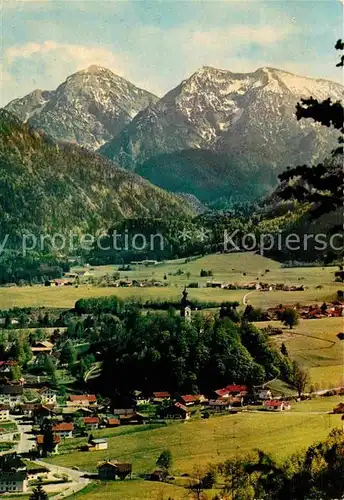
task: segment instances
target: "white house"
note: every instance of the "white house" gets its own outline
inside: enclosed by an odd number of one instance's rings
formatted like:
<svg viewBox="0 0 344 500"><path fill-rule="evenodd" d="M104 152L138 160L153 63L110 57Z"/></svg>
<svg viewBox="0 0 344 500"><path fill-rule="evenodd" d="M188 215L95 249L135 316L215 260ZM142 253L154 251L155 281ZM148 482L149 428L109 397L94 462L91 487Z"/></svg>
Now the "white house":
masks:
<svg viewBox="0 0 344 500"><path fill-rule="evenodd" d="M103 439L99 438L99 439L92 439L88 445L88 450L91 451L99 451L108 449L108 443L107 439Z"/></svg>
<svg viewBox="0 0 344 500"><path fill-rule="evenodd" d="M291 409L291 405L287 402L279 400L268 400L264 402L264 406L266 410L271 411L287 411Z"/></svg>
<svg viewBox="0 0 344 500"><path fill-rule="evenodd" d="M27 492L27 472L24 470L20 470L15 472L0 472L0 492Z"/></svg>
<svg viewBox="0 0 344 500"><path fill-rule="evenodd" d="M0 404L3 405L8 405L12 408L19 405L21 401L21 398L23 394L23 386L21 385L2 385L4 386L0 386Z"/></svg>
<svg viewBox="0 0 344 500"><path fill-rule="evenodd" d="M272 394L270 390L268 389L260 389L258 392L258 399L261 400L271 400L272 398Z"/></svg>
<svg viewBox="0 0 344 500"><path fill-rule="evenodd" d="M8 493L21 492L25 492L27 489L27 467L25 463L14 453L8 454L0 455L0 493L10 492ZM1 499L2 495L0 494Z"/></svg>
<svg viewBox="0 0 344 500"><path fill-rule="evenodd" d="M54 434L62 439L66 439L71 438L73 437L73 433L74 427L72 423L62 422L63 423L59 423L54 426L53 426L52 430Z"/></svg>
<svg viewBox="0 0 344 500"><path fill-rule="evenodd" d="M5 405L1 404L0 407L0 422L7 421L9 420L10 416L10 407L9 405Z"/></svg>
<svg viewBox="0 0 344 500"><path fill-rule="evenodd" d="M57 391L51 388L47 387L44 387L38 391L41 397L41 401L43 405L47 404L52 405L56 404L57 400Z"/></svg>

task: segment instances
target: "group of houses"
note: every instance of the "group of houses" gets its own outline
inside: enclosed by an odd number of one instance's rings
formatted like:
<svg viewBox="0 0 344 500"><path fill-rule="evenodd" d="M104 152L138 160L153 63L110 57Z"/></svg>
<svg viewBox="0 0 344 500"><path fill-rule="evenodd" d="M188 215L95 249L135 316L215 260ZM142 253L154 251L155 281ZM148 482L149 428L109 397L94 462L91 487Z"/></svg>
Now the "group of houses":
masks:
<svg viewBox="0 0 344 500"><path fill-rule="evenodd" d="M248 290L253 291L255 290L264 292L269 291L304 291L305 287L302 285L287 285L282 283L278 284L270 283L265 282L253 281L246 283L224 283L220 281L212 280L206 282L206 288L217 288L231 290Z"/></svg>
<svg viewBox="0 0 344 500"><path fill-rule="evenodd" d="M133 280L127 279L120 279L114 281L111 286L118 287L162 287L167 285L162 282L163 281L155 280L143 280L131 279Z"/></svg>
<svg viewBox="0 0 344 500"><path fill-rule="evenodd" d="M18 495L19 494L30 494L30 483L33 481L49 479L50 472L49 469L40 463L30 462L30 468L27 464L16 452L0 455L0 495L5 494L11 496L10 494ZM101 480L123 480L132 476L132 464L127 462L120 462L116 460L107 460L99 463L97 467L98 471L98 478Z"/></svg>
<svg viewBox="0 0 344 500"><path fill-rule="evenodd" d="M318 319L336 317L344 317L344 301L334 300L334 301L327 303L311 305L306 305L298 307L294 305L289 307L297 310L299 316L303 319ZM267 320L278 320L281 314L285 308L290 306L281 307L281 305L277 307L268 308L266 311L266 316Z"/></svg>

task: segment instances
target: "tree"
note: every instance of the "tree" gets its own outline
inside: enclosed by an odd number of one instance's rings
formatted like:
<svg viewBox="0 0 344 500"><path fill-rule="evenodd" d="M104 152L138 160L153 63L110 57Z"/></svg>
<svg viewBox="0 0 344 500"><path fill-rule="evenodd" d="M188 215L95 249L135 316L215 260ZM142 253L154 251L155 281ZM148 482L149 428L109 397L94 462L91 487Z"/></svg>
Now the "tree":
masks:
<svg viewBox="0 0 344 500"><path fill-rule="evenodd" d="M298 393L298 396L301 397L304 392L306 388L310 383L310 376L309 371L305 368L301 366L296 362L294 362L293 365L292 381L294 386Z"/></svg>
<svg viewBox="0 0 344 500"><path fill-rule="evenodd" d="M29 499L30 500L48 500L48 495L43 489L42 484L39 483L33 490L33 491Z"/></svg>
<svg viewBox="0 0 344 500"><path fill-rule="evenodd" d="M163 450L157 460L156 465L167 475L172 466L173 460L172 452L169 449Z"/></svg>
<svg viewBox="0 0 344 500"><path fill-rule="evenodd" d="M320 102L311 97L308 99L303 99L297 104L296 111L296 116L298 120L305 118L310 118L326 127L333 127L341 132L341 134L338 140L340 146L332 152L332 158L325 162L314 166L298 166L294 168L289 168L279 176L282 184L278 194L282 199L288 200L293 198L301 202L312 203L312 208L310 214L312 218L317 218L324 214L331 212L343 206L343 187L344 174L342 166L344 123L344 110L341 102L332 102L330 98ZM338 40L335 48L340 51L344 51L344 44L342 40ZM344 56L342 55L337 67L343 67Z"/></svg>
<svg viewBox="0 0 344 500"><path fill-rule="evenodd" d="M287 326L291 329L299 323L298 316L299 318L297 311L291 308L287 308L281 313L280 317L283 324Z"/></svg>
<svg viewBox="0 0 344 500"><path fill-rule="evenodd" d="M288 351L286 345L283 343L282 342L281 349L280 348L281 352L284 356L288 356Z"/></svg>
<svg viewBox="0 0 344 500"><path fill-rule="evenodd" d="M50 376L52 381L57 384L57 372L55 363L53 359L50 355L45 355L43 358L43 370L46 374Z"/></svg>
<svg viewBox="0 0 344 500"><path fill-rule="evenodd" d="M42 448L43 446L43 454L45 457L49 455L48 454L52 452L54 448L54 435L52 429L52 423L47 418L43 423L42 427L43 443Z"/></svg>
<svg viewBox="0 0 344 500"><path fill-rule="evenodd" d="M10 369L10 378L12 381L16 381L20 379L22 377L22 373L19 365L17 364L13 365L12 365Z"/></svg>
<svg viewBox="0 0 344 500"><path fill-rule="evenodd" d="M63 346L61 350L60 356L60 360L61 364L64 364L70 366L74 364L76 362L77 356L75 348L71 340L67 340Z"/></svg>

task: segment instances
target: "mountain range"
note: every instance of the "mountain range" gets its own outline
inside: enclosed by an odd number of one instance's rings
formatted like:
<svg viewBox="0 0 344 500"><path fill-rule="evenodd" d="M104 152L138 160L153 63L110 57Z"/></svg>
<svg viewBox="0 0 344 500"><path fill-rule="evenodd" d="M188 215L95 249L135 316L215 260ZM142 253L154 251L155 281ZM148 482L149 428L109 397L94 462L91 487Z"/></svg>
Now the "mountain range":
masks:
<svg viewBox="0 0 344 500"><path fill-rule="evenodd" d="M295 106L302 97L312 97L321 100L331 97L334 101L342 98L344 87L338 83L298 76L282 70L265 67L251 73L235 73L210 67L201 68L160 99L117 76L105 68L92 66L71 76L54 91L37 91L9 103L6 108L31 125L44 131L55 139L76 143L90 150L98 149L99 153L128 170L134 171L159 186L170 191L196 196L202 203L213 204L222 199L256 199L276 186L278 174L291 165L310 163L323 160L337 143L337 134L332 130L308 120L296 121Z"/></svg>
<svg viewBox="0 0 344 500"><path fill-rule="evenodd" d="M169 189L174 188L176 178L190 186L191 193L199 197L202 202L220 196L230 196L247 195L248 189L253 197L276 185L277 175L288 166L313 162L323 159L336 144L337 136L335 132L309 120L297 121L294 108L301 97L312 97L322 100L330 96L335 100L342 98L344 87L336 83L297 76L287 72L270 68L262 68L252 73L240 74L208 67L204 67L152 105L139 113L118 135L100 148L100 152L128 169L135 170L160 186ZM207 150L213 153L199 162L199 151ZM202 190L196 186L202 183Z"/></svg>

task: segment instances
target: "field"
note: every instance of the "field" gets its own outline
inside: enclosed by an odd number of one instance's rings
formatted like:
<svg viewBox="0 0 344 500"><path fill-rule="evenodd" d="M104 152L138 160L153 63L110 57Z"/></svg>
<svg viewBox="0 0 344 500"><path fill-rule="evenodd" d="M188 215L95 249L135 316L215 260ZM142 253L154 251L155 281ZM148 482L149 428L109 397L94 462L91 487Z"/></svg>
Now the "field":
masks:
<svg viewBox="0 0 344 500"><path fill-rule="evenodd" d="M224 283L236 283L241 284L256 280L265 282L303 285L308 288L303 292L253 292L246 298L252 305L262 307L276 306L280 303L301 303L319 302L333 298L340 285L332 280L335 267L282 268L280 264L272 260L258 255L248 253L214 254L186 262L185 259L165 262L152 267L142 268L138 266L132 271L126 271L120 272L121 278L138 279L152 279L163 282L166 275L168 286L158 288L123 288L101 287L83 283L78 287L69 287L53 288L41 286L0 288L0 309L30 306L60 307L71 308L80 297L106 296L115 294L125 299L131 297L140 298L144 300L157 298L164 299L176 299L180 297L182 287L196 281L203 286L210 280L220 281ZM191 289L189 295L190 299L210 300L219 302L237 300L241 302L248 291L242 290L226 290L205 288ZM98 278L107 274L111 275L117 270L119 266L100 266L95 269L93 278ZM201 269L212 270L213 274L212 278L200 277ZM315 288L321 283L322 289ZM176 274L180 270L183 274Z"/></svg>
<svg viewBox="0 0 344 500"><path fill-rule="evenodd" d="M310 369L311 383L316 390L327 389L331 387L337 387L344 386L344 343L337 338L337 334L343 330L344 323L342 318L323 318L325 319L307 320L300 320L299 324L291 330L285 327L282 335L272 337L272 341L280 347L283 341L291 358ZM280 322L255 323L257 326L262 327L269 325L274 326L281 326Z"/></svg>
<svg viewBox="0 0 344 500"><path fill-rule="evenodd" d="M65 450L68 454L57 456L48 460L56 465L77 466L82 470L95 471L98 462L107 458L132 461L135 474L149 473L154 469L156 460L162 450L168 446L172 451L174 458L173 474L190 473L196 467L203 467L210 463L219 462L238 455L243 455L257 448L272 453L278 460L298 450L305 448L316 440L326 437L330 429L341 424L340 415L332 415L303 412L276 414L264 412L245 412L235 415L213 417L207 420L197 420L169 425L161 428L123 434L115 434L109 440L109 449L103 452L90 453L71 450L68 442ZM332 402L328 401L328 409L333 408ZM106 431L98 431L97 435L104 435ZM59 449L63 453L64 445Z"/></svg>
<svg viewBox="0 0 344 500"><path fill-rule="evenodd" d="M169 498L176 500L186 500L190 497L187 490L184 488L164 483L159 483L135 479L122 482L113 482L95 483L69 498L73 500L82 498L84 500L166 500ZM215 493L213 489L212 494Z"/></svg>

